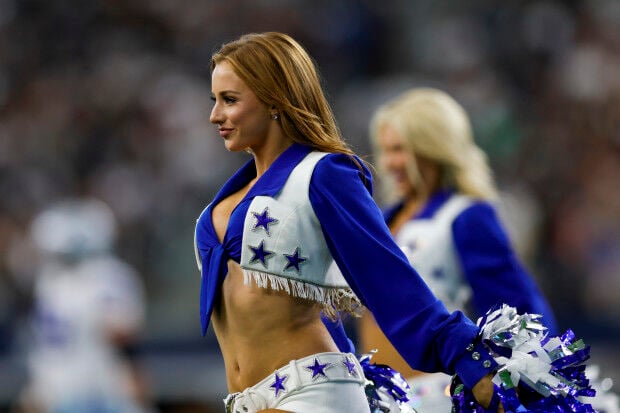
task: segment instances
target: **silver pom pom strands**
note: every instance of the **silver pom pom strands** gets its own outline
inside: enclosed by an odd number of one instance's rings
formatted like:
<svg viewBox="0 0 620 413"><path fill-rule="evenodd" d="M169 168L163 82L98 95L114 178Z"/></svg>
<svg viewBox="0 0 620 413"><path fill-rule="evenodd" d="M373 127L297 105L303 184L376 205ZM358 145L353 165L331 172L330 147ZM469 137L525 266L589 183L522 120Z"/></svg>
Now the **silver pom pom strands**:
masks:
<svg viewBox="0 0 620 413"><path fill-rule="evenodd" d="M539 320L542 316L534 314L518 314L515 308L505 305L499 309L489 312L478 320L478 325L481 329L478 338L489 351L499 366L493 379L496 393L506 412L524 413L571 412L587 413L596 411L590 405L579 400L582 396L591 397L595 394L585 373L585 362L590 356L590 348L581 340L576 340L574 333L570 330L560 337L549 337L546 333L546 328ZM485 409L476 402L471 392L455 377L451 389L454 411L458 413L481 413L496 411L496 406Z"/></svg>

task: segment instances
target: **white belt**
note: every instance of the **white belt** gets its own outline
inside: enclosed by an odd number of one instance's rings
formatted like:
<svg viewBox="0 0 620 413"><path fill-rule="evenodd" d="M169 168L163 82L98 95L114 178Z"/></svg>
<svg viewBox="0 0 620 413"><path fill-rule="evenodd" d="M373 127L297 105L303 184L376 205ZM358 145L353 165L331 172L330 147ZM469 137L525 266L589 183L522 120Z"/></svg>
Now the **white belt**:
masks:
<svg viewBox="0 0 620 413"><path fill-rule="evenodd" d="M260 410L275 407L280 400L284 398L290 393L311 385L328 382L357 382L364 386L365 380L362 368L356 356L350 353L326 352L311 355L297 360L293 360L255 385L241 392L228 395L224 401L227 413L251 413Z"/></svg>

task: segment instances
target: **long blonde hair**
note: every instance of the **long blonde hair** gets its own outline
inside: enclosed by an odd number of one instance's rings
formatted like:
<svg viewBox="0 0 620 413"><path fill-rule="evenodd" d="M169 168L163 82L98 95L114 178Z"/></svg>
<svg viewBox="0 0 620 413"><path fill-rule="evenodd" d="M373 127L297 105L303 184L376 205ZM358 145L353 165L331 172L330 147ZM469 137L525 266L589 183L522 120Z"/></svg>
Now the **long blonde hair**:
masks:
<svg viewBox="0 0 620 413"><path fill-rule="evenodd" d="M430 88L416 88L405 93L379 107L372 117L370 125L370 136L376 152L378 151L378 136L382 129L388 125L404 138L407 148L413 153L437 163L440 167L441 187L454 190L478 199L491 200L497 199L497 190L486 155L474 142L471 124L464 108L445 92ZM409 174L414 183L420 184L420 174L415 165L411 165Z"/></svg>
<svg viewBox="0 0 620 413"><path fill-rule="evenodd" d="M353 155L352 151L343 139L337 125L331 108L323 92L315 64L303 47L288 35L276 32L246 34L234 41L224 44L212 57L210 67L211 71L222 61L228 62L236 73L257 96L261 101L270 107L275 107L279 114L279 120L284 133L294 141L321 151L342 153Z"/></svg>

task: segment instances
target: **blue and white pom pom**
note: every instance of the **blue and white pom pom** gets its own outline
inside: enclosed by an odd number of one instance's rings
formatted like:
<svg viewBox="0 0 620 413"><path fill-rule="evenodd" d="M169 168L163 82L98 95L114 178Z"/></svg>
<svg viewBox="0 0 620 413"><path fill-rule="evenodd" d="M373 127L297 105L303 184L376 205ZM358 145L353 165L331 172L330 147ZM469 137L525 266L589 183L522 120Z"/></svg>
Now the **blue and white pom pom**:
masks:
<svg viewBox="0 0 620 413"><path fill-rule="evenodd" d="M590 348L581 340L576 340L574 333L570 330L560 337L549 337L546 333L546 329L539 320L542 316L533 314L518 314L515 308L505 305L501 309L489 312L478 320L478 325L481 329L478 338L489 351L499 366L493 379L496 393L503 405L505 412L526 413L573 412L586 413L595 412L592 406L581 401L581 397L591 397L595 394L585 373L585 362L590 356ZM456 376L452 385L452 396L455 413L483 413L497 410L487 410L477 403L470 389L467 389Z"/></svg>
<svg viewBox="0 0 620 413"><path fill-rule="evenodd" d="M410 389L409 385L399 372L386 365L381 364L371 363L370 360L376 351L359 356L359 360L363 370L366 381L365 389L370 408L371 413L416 413L415 409L408 404L409 400Z"/></svg>

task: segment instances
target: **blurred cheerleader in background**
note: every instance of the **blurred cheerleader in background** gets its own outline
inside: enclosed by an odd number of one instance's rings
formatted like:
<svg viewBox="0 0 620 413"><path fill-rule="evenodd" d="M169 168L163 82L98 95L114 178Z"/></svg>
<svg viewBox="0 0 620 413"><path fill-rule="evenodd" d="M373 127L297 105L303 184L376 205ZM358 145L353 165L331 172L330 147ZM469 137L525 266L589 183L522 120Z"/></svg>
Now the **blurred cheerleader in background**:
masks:
<svg viewBox="0 0 620 413"><path fill-rule="evenodd" d="M379 107L371 122L370 133L387 198L398 200L384 211L385 219L397 243L434 293L450 311L461 310L473 319L504 303L516 308L519 313L542 314L544 323L552 334L558 333L553 312L533 279L521 264L497 215L494 202L499 197L485 153L475 144L469 118L462 106L446 93L436 89L418 88L409 91ZM445 374L421 375L410 368L378 328L371 314L367 313L360 322L360 338L362 351L379 350L374 357L375 362L389 364L408 377L417 396L417 407L422 411L449 411L450 401L444 391L451 378Z"/></svg>

